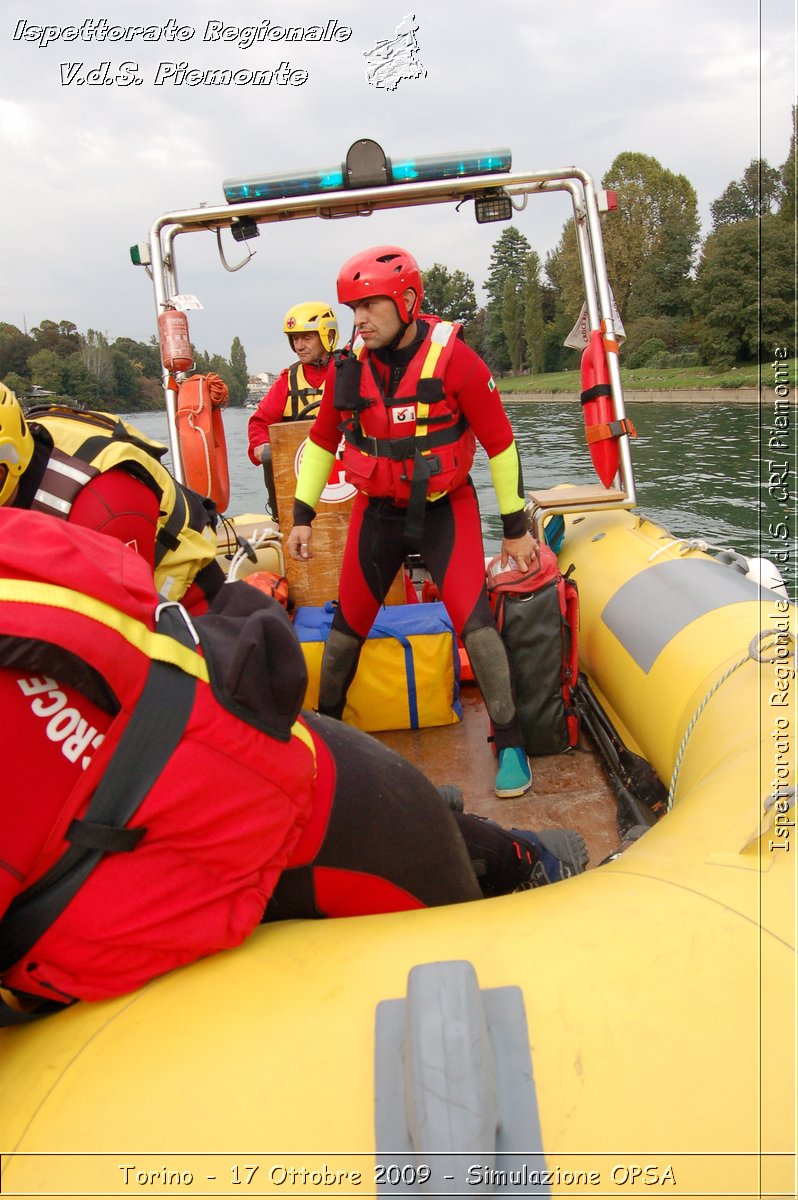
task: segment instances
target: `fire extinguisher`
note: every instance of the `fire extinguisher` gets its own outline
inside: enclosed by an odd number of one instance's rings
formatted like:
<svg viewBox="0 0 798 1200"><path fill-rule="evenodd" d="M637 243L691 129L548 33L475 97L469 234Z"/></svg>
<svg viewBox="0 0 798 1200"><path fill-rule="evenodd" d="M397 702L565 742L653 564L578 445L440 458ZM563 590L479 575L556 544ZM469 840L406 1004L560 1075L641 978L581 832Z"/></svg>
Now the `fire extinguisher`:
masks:
<svg viewBox="0 0 798 1200"><path fill-rule="evenodd" d="M185 313L171 307L158 315L158 321L162 361L168 372L188 371L194 364L187 319Z"/></svg>

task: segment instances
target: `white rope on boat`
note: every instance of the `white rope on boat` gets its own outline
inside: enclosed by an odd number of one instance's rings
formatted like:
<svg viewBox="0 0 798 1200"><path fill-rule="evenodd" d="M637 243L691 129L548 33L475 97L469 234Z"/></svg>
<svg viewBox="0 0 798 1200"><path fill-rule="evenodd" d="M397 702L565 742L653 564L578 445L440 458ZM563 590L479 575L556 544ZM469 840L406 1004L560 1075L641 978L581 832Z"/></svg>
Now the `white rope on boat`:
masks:
<svg viewBox="0 0 798 1200"><path fill-rule="evenodd" d="M239 567L245 558L249 558L249 550L257 550L272 542L279 543L283 537L283 533L273 528L265 527L261 530L255 530L252 535L247 541L247 546L239 546L232 558L228 570L226 582L230 583L236 580Z"/></svg>
<svg viewBox="0 0 798 1200"><path fill-rule="evenodd" d="M771 662L776 660L762 657L765 640L775 637L773 631L761 630L752 640L745 656L732 666L718 679L698 706L685 731L676 759L670 782L666 811L671 812L678 778L689 739L700 716L710 701L728 679L748 661Z"/></svg>
<svg viewBox="0 0 798 1200"><path fill-rule="evenodd" d="M658 556L674 547L680 547L680 553L684 554L692 550L698 550L705 553L712 551L730 554L737 553L730 548L717 546L697 538L689 539L675 538L668 541L649 556L648 563L653 562Z"/></svg>
<svg viewBox="0 0 798 1200"><path fill-rule="evenodd" d="M211 458L210 445L204 430L196 423L196 419L199 413L190 412L188 415L188 423L193 432L200 435L202 441L202 445L205 461L205 468L209 491L212 478ZM200 412L202 405L200 405Z"/></svg>

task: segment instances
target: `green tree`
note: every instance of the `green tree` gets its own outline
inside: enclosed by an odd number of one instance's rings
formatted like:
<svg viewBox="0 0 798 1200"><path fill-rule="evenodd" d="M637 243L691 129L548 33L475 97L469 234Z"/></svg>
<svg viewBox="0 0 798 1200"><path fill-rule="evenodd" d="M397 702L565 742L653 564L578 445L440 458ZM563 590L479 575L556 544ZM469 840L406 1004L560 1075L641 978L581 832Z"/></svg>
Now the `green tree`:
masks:
<svg viewBox="0 0 798 1200"><path fill-rule="evenodd" d="M553 313L546 331L545 344L545 370L552 371L574 368L579 365L579 352L563 344L579 317L585 298L585 287L579 257L574 222L571 218L564 226L557 247L546 256L545 273L549 281L551 293L554 297Z"/></svg>
<svg viewBox="0 0 798 1200"><path fill-rule="evenodd" d="M114 396L114 378L113 359L107 338L103 333L89 329L85 336L80 336L80 356L83 366L88 374L96 378L101 392L109 399Z"/></svg>
<svg viewBox="0 0 798 1200"><path fill-rule="evenodd" d="M427 270L423 272L424 292L423 311L439 316L445 320L458 322L467 327L474 321L478 309L474 284L471 278L460 270L451 271L442 264L436 262Z"/></svg>
<svg viewBox="0 0 798 1200"><path fill-rule="evenodd" d="M131 362L139 373L146 378L161 380L162 372L160 350L157 339L153 336L148 344L125 337L116 338L111 345L112 351L119 352L125 355Z"/></svg>
<svg viewBox="0 0 798 1200"><path fill-rule="evenodd" d="M488 319L486 307L481 307L477 311L473 319L464 330L464 336L468 345L482 357L487 359L487 341Z"/></svg>
<svg viewBox="0 0 798 1200"><path fill-rule="evenodd" d="M502 310L505 300L505 283L509 279L515 292L520 292L523 287L526 257L531 249L529 241L515 226L508 226L494 244L490 261L490 271L484 286L489 298L487 309L487 334L485 346L485 357L492 369L498 372L505 371L512 366L513 355L507 341Z"/></svg>
<svg viewBox="0 0 798 1200"><path fill-rule="evenodd" d="M113 394L121 411L128 411L137 408L143 399L142 390L140 385L143 377L133 361L126 354L114 348L111 352L111 364L113 379Z"/></svg>
<svg viewBox="0 0 798 1200"><path fill-rule="evenodd" d="M626 366L630 365L630 357L644 344L654 339L660 340L666 350L673 351L678 347L680 336L680 324L676 318L665 316L644 316L626 326L626 341L624 345L624 356L626 360Z"/></svg>
<svg viewBox="0 0 798 1200"><path fill-rule="evenodd" d="M236 336L233 341L231 349L230 361L231 373L234 383L230 390L230 401L231 405L243 406L247 400L248 390L248 374L246 356L240 339Z"/></svg>
<svg viewBox="0 0 798 1200"><path fill-rule="evenodd" d="M540 258L534 250L527 254L523 294L525 358L527 369L533 374L541 373L544 368L545 349L544 351L545 331L543 305L543 292L540 275L541 271Z"/></svg>
<svg viewBox="0 0 798 1200"><path fill-rule="evenodd" d="M80 343L80 335L74 323L63 320L57 323L50 320L45 320L31 330L31 335L38 349L45 349L50 350L62 357L66 357L79 349Z"/></svg>
<svg viewBox="0 0 798 1200"><path fill-rule="evenodd" d="M696 290L696 310L700 313L699 330L700 347L705 361L726 365L771 354L773 344L791 344L794 288L794 235L792 226L777 215L767 214L760 218L722 225L707 237L698 271Z"/></svg>
<svg viewBox="0 0 798 1200"><path fill-rule="evenodd" d="M730 183L720 197L710 205L714 230L723 225L749 220L771 212L780 205L783 188L782 173L768 164L764 159L751 161L740 180Z"/></svg>
<svg viewBox="0 0 798 1200"><path fill-rule="evenodd" d="M11 371L28 380L30 376L28 361L30 355L36 351L36 345L32 338L25 334L16 327L5 323L0 323L0 378L6 377Z"/></svg>
<svg viewBox="0 0 798 1200"><path fill-rule="evenodd" d="M25 397L29 386L29 380L15 372L11 371L4 376L0 375L0 380L14 393L18 400L22 401Z"/></svg>
<svg viewBox="0 0 798 1200"><path fill-rule="evenodd" d="M653 157L632 152L617 155L601 185L618 193L618 207L603 222L604 248L611 285L624 322L646 315L668 314L685 316L689 309L692 270L699 238L698 208L695 190L686 178L665 168Z"/></svg>
<svg viewBox="0 0 798 1200"><path fill-rule="evenodd" d="M501 325L510 361L510 368L513 374L520 375L523 358L523 329L524 323L520 290L509 275L504 282L501 310Z"/></svg>
<svg viewBox="0 0 798 1200"><path fill-rule="evenodd" d="M63 394L66 385L65 362L53 349L42 349L33 354L27 362L31 372L31 379L33 384L45 390L50 391L58 395Z"/></svg>
<svg viewBox="0 0 798 1200"><path fill-rule="evenodd" d="M230 362L222 356L218 354L213 354L208 359L208 366L207 370L220 376L227 385L229 391L232 398L236 382Z"/></svg>
<svg viewBox="0 0 798 1200"><path fill-rule="evenodd" d="M109 393L110 389L107 383L103 385L99 378L89 370L85 364L82 351L77 351L64 360L64 392L73 400L91 407L113 407Z"/></svg>
<svg viewBox="0 0 798 1200"><path fill-rule="evenodd" d="M192 351L194 358L194 368L196 372L204 374L216 369L211 367L211 357L207 351L200 351L192 344Z"/></svg>

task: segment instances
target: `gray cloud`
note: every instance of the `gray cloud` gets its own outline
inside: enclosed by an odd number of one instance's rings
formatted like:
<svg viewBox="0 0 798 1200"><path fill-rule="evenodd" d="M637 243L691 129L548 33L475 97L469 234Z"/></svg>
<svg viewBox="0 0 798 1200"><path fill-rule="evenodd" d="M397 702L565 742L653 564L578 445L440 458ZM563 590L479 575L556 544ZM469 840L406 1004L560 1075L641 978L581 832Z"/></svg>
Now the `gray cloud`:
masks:
<svg viewBox="0 0 798 1200"><path fill-rule="evenodd" d="M412 6L347 0L316 11L250 2L228 5L118 1L107 23L117 26L165 26L169 20L196 31L188 42L101 43L57 38L48 47L13 37L18 24L69 27L100 16L76 0L46 1L4 16L0 29L6 64L0 118L4 205L2 321L30 327L43 319L71 319L81 328L147 339L154 329L152 293L145 273L129 264L128 249L162 212L222 201L222 179L339 163L354 139L373 136L393 156L509 145L519 169L579 165L599 179L622 150L651 154L695 185L706 229L710 203L760 154L777 166L787 155L794 72L791 0L761 0L761 31L756 0L618 0L602 7L584 0L417 3L419 53L427 74L387 92L367 85L363 51L391 34ZM424 267L437 260L468 272L481 287L498 227L477 227L470 216L447 209L373 216L366 221L299 222L262 232L249 267L233 275L218 266L214 237L182 239L181 288L197 294L205 308L190 319L195 343L228 355L233 335L242 337L251 369L278 369L286 357L280 319L287 306L309 295L333 300L337 265L360 246L386 241L406 242ZM275 70L284 61L309 75L302 86L154 85L160 63L186 63L189 69ZM348 41L316 43L202 41L208 20L230 27L324 23L332 19L354 31ZM518 224L542 258L555 245L569 210L553 196L533 201ZM141 84L63 84L61 64L80 63L82 72L105 61L118 76L123 63L136 63ZM239 259L242 248L230 243L230 258Z"/></svg>

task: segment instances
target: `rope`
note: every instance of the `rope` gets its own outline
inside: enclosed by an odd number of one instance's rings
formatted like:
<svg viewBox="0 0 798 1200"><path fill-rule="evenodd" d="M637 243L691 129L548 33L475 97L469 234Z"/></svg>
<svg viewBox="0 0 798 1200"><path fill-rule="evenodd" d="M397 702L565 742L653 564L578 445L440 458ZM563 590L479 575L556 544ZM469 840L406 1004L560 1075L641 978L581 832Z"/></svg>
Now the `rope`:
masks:
<svg viewBox="0 0 798 1200"><path fill-rule="evenodd" d="M196 416L199 415L192 412L188 414L188 423L193 432L200 435L205 459L205 465L207 484L206 483L207 491L197 488L197 483L191 484L196 490L200 491L205 495L210 495L212 482L212 475L211 458L209 442L204 430L196 424Z"/></svg>
<svg viewBox="0 0 798 1200"><path fill-rule="evenodd" d="M279 543L283 536L279 531L264 526L264 530L254 531L253 536L237 549L231 560L228 570L226 582L230 583L236 580L238 570L244 559L250 557L251 552L260 548L270 542L275 542Z"/></svg>
<svg viewBox="0 0 798 1200"><path fill-rule="evenodd" d="M773 631L762 630L752 639L745 656L732 666L718 679L697 708L687 727L678 751L669 787L666 811L671 812L677 782L688 741L701 714L713 697L730 677L748 661L773 662L777 660L762 657L765 640L776 637Z"/></svg>
<svg viewBox="0 0 798 1200"><path fill-rule="evenodd" d="M706 553L710 550L730 554L736 554L731 548L714 545L698 538L690 539L675 538L667 542L650 555L648 561L652 562L663 553L675 547L680 547L680 553L684 554L692 550L698 550Z"/></svg>

